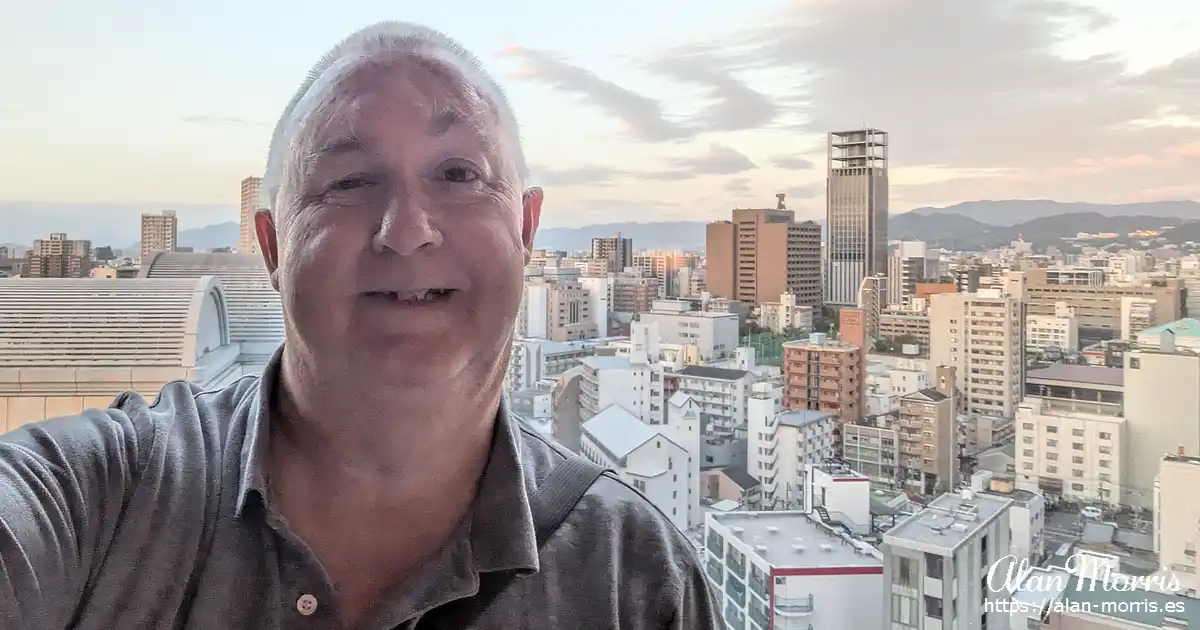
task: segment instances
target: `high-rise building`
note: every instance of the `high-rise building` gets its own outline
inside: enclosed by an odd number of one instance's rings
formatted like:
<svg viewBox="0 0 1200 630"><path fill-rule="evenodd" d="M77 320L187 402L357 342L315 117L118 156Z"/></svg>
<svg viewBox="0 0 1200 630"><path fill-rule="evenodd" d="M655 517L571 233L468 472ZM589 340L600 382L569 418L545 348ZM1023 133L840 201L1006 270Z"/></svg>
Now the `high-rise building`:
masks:
<svg viewBox="0 0 1200 630"><path fill-rule="evenodd" d="M607 264L607 270L614 273L621 272L633 265L633 252L632 239L623 237L619 233L614 237L593 238L591 245L591 257L596 260L604 260Z"/></svg>
<svg viewBox="0 0 1200 630"><path fill-rule="evenodd" d="M868 129L829 133L826 226L825 303L837 306L854 306L863 277L888 274L888 134L880 129Z"/></svg>
<svg viewBox="0 0 1200 630"><path fill-rule="evenodd" d="M51 233L49 239L37 239L27 253L26 275L32 278L87 278L92 264L92 248L90 240L68 240L66 233Z"/></svg>
<svg viewBox="0 0 1200 630"><path fill-rule="evenodd" d="M901 241L891 251L888 261L888 287L887 306L892 307L908 307L916 291L916 285L925 279L927 251L926 244L921 241Z"/></svg>
<svg viewBox="0 0 1200 630"><path fill-rule="evenodd" d="M706 228L706 290L714 296L741 301L753 305L775 300L785 293L794 295L799 305L817 307L821 306L820 226L812 221L796 223L793 211L787 210L780 194L778 207L774 209L733 209L731 221L711 222Z"/></svg>
<svg viewBox="0 0 1200 630"><path fill-rule="evenodd" d="M826 411L837 415L841 423L855 422L862 416L863 384L861 373L864 362L860 346L828 339L824 333L812 333L807 340L783 343L785 396L783 405L790 410Z"/></svg>
<svg viewBox="0 0 1200 630"><path fill-rule="evenodd" d="M157 251L174 252L177 248L178 223L175 211L165 210L158 214L142 214L141 219L141 235L140 260L144 262L149 260L152 253Z"/></svg>
<svg viewBox="0 0 1200 630"><path fill-rule="evenodd" d="M931 335L930 356L933 365L955 366L959 388L966 412L1005 418L1013 417L1022 398L1025 366L1024 353L1025 312L1023 303L1016 298L1002 295L998 289L982 289L976 293L948 293L933 295L929 311Z"/></svg>
<svg viewBox="0 0 1200 630"><path fill-rule="evenodd" d="M260 201L260 194L262 178L256 177L246 177L241 183L239 226L239 242L237 251L243 253L259 253L259 248L254 223L254 214L262 205Z"/></svg>

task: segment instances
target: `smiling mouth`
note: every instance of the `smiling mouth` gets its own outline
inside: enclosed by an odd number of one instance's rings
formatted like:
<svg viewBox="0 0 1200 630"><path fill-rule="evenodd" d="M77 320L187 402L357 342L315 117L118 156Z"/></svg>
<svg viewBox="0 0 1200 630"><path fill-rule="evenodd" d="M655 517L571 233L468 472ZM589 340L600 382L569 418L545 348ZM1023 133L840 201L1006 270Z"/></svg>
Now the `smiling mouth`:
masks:
<svg viewBox="0 0 1200 630"><path fill-rule="evenodd" d="M371 291L365 294L369 297L385 300L404 305L415 305L436 303L447 299L457 292L457 289L435 288L412 292Z"/></svg>

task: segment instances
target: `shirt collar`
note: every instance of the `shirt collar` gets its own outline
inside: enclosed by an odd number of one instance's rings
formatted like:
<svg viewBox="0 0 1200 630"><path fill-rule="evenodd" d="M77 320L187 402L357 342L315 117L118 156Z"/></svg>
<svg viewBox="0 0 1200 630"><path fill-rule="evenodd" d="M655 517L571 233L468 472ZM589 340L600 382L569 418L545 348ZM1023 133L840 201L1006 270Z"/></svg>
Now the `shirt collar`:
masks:
<svg viewBox="0 0 1200 630"><path fill-rule="evenodd" d="M468 536L471 560L477 572L513 570L524 573L536 572L539 568L536 534L521 453L522 440L518 421L509 411L507 399L503 397L497 416L489 456L469 518ZM274 394L278 386L283 348L282 344L266 365L256 388L250 390L245 423L245 437L240 455L241 467L235 514L242 518L252 495L265 506L268 496L265 470L269 436L269 424Z"/></svg>

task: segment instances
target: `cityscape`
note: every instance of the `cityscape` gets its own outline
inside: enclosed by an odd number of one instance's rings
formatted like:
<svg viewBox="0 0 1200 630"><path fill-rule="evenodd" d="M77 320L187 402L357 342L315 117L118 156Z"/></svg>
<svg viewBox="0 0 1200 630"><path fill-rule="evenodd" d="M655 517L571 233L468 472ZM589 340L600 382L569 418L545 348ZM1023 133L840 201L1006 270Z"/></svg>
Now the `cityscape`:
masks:
<svg viewBox="0 0 1200 630"><path fill-rule="evenodd" d="M707 223L702 250L652 250L619 233L594 237L586 251L536 250L529 265L505 383L511 410L535 430L619 474L693 540L731 630L802 630L818 628L1185 628L1200 623L1196 576L1200 513L1187 488L1200 481L1200 319L1200 256L1194 242L1169 239L1177 222L1119 233L1077 233L1048 245L1017 239L998 247L967 251L889 236L889 133L865 127L827 133L826 210L823 222L798 219L784 192L757 207L731 208L728 219ZM178 216L170 210L142 215L138 247L98 246L66 227L26 246L0 249L0 430L105 405L126 389L151 397L167 382L184 378L210 389L260 371L283 338L283 314L258 249L252 218L261 205L258 177L241 180L238 243L201 252L179 244Z"/></svg>

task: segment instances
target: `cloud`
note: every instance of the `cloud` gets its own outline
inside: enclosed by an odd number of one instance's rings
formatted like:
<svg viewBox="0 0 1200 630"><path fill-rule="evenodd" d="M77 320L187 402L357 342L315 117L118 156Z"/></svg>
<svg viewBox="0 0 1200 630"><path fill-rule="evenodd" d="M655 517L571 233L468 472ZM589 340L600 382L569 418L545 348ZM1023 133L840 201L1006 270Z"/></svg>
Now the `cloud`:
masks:
<svg viewBox="0 0 1200 630"><path fill-rule="evenodd" d="M662 181L684 181L703 176L722 175L732 175L759 168L752 160L735 149L717 144L711 144L705 153L693 156L677 157L667 160L668 168L650 171L623 170L601 165L591 165L565 169L554 169L536 166L531 168L534 179L539 185L567 187L572 186L609 186L620 178Z"/></svg>
<svg viewBox="0 0 1200 630"><path fill-rule="evenodd" d="M577 95L582 100L624 121L634 139L656 142L684 139L691 135L690 131L665 117L661 106L656 100L640 95L598 76L590 71L568 63L557 57L548 53L519 46L510 46L501 53L521 61L521 69L509 76L518 79L544 82L560 90Z"/></svg>
<svg viewBox="0 0 1200 630"><path fill-rule="evenodd" d="M192 115L184 118L183 122L190 124L215 125L226 125L249 126L262 127L264 123L243 118L237 117L202 115Z"/></svg>
<svg viewBox="0 0 1200 630"><path fill-rule="evenodd" d="M706 50L695 47L682 48L645 66L649 71L672 78L678 82L699 85L707 91L710 101L701 113L686 120L676 120L666 115L662 102L630 90L550 53L520 46L509 46L502 51L502 55L518 60L520 69L507 75L512 79L541 82L576 96L580 101L593 106L624 122L634 140L653 142L688 140L708 132L728 132L762 128L772 123L780 113L780 108L771 98L753 89L744 81L718 68L706 67Z"/></svg>
<svg viewBox="0 0 1200 630"><path fill-rule="evenodd" d="M748 178L735 178L727 181L722 187L724 191L737 195L742 195L751 193L753 191Z"/></svg>
<svg viewBox="0 0 1200 630"><path fill-rule="evenodd" d="M781 191L786 194L786 199L794 200L796 199L805 200L817 198L823 191L825 187L821 184L810 184L806 185L791 187Z"/></svg>
<svg viewBox="0 0 1200 630"><path fill-rule="evenodd" d="M806 170L814 168L814 163L807 159L795 156L787 155L778 155L770 158L770 164L778 168L792 170Z"/></svg>
<svg viewBox="0 0 1200 630"><path fill-rule="evenodd" d="M851 2L792 0L758 26L724 33L709 42L697 42L686 63L726 76L778 76L780 88L791 92L783 101L791 130L814 139L832 130L858 127L863 122L890 132L893 166L941 165L954 169L1016 169L1029 177L982 178L990 190L1002 182L1020 186L1037 181L1043 172L1072 167L1081 158L1099 162L1161 151L1164 147L1200 141L1200 51L1139 75L1131 75L1124 59L1115 54L1066 59L1059 52L1067 41L1107 29L1113 20L1097 10L1064 0L1013 0L1009 2L965 2L961 0L862 0ZM1091 181L1095 195L1132 194L1138 169L1122 169L1120 178L1098 175ZM1190 184L1184 171L1172 170L1158 188ZM649 67L668 69L673 52L669 50ZM1164 112L1174 112L1175 119L1193 118L1192 126L1164 120ZM1051 182L1036 186L1059 196ZM963 200L982 197L962 188ZM1018 196L1014 188L999 198Z"/></svg>
<svg viewBox="0 0 1200 630"><path fill-rule="evenodd" d="M645 173L630 174L637 178L664 181L679 181L706 175L731 175L759 168L751 159L734 149L713 143L705 154L693 157L674 158L670 160L671 168L664 170Z"/></svg>

